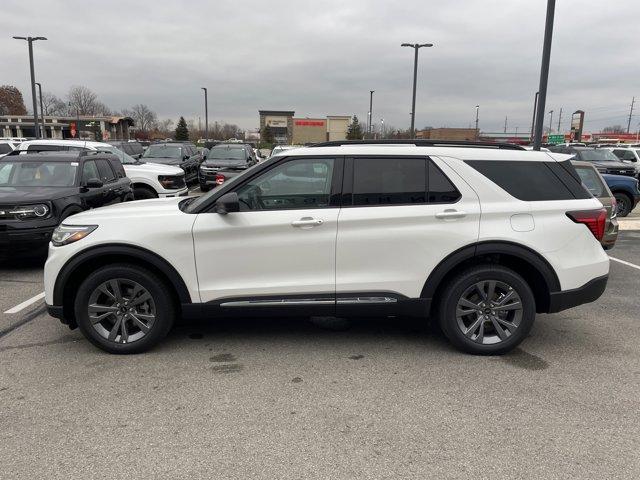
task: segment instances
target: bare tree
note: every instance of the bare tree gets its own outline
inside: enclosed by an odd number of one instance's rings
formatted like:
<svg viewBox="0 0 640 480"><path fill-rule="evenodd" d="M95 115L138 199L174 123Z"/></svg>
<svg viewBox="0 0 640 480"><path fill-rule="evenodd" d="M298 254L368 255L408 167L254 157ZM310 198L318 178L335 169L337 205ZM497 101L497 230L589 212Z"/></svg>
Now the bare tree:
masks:
<svg viewBox="0 0 640 480"><path fill-rule="evenodd" d="M72 86L68 93L69 113L71 115L75 115L76 113L80 115L110 115L110 110L106 105L98 100L97 94L88 88L83 86Z"/></svg>
<svg viewBox="0 0 640 480"><path fill-rule="evenodd" d="M124 109L121 113L125 116L130 116L134 121L137 131L146 132L153 130L157 127L157 115L144 104L138 104L128 109Z"/></svg>
<svg viewBox="0 0 640 480"><path fill-rule="evenodd" d="M68 108L64 101L51 92L43 92L42 97L42 106L43 104L44 115L55 115L62 116L67 114Z"/></svg>
<svg viewBox="0 0 640 480"><path fill-rule="evenodd" d="M616 133L616 134L620 133L624 133L626 132L626 128L621 125L614 125L603 128L602 131L604 133Z"/></svg>

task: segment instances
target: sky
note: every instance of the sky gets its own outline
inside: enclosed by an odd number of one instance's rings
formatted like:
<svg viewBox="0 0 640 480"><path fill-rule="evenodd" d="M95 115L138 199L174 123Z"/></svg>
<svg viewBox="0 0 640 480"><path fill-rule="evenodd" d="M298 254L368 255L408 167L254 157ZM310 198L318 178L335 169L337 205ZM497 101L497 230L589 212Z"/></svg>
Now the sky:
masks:
<svg viewBox="0 0 640 480"><path fill-rule="evenodd" d="M217 1L108 0L0 0L0 84L13 84L22 91L28 108L31 101L27 44L11 36L45 36L49 40L34 43L36 78L46 90L64 98L71 85L89 86L110 109L119 110L144 102L162 118L204 118L203 86L209 89L209 119L237 124L244 129L258 128L258 109L294 110L297 117L356 114L365 123L369 105L369 91L374 89L373 122L407 129L410 121L413 66L413 49L401 48L400 43L433 43L435 47L420 49L415 127L468 127L474 124L477 104L481 131L502 132L506 116L508 131L530 131L534 95L538 88L546 5L545 0L375 0ZM571 111L585 110L585 131L597 131L609 125L626 124L633 95L640 101L640 0L557 0L546 112L554 110L553 130L557 130L558 112L563 109L561 130L568 131ZM637 131L640 115L634 115L631 130Z"/></svg>

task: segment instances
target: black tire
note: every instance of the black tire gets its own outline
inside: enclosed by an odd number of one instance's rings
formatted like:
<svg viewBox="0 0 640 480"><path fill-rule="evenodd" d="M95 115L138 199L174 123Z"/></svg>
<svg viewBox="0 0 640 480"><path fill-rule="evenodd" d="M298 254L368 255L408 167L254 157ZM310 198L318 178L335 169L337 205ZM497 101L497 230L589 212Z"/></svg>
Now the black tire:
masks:
<svg viewBox="0 0 640 480"><path fill-rule="evenodd" d="M200 189L202 192L206 192L209 191L209 187L207 185L201 184L200 185Z"/></svg>
<svg viewBox="0 0 640 480"><path fill-rule="evenodd" d="M147 199L158 198L158 196L156 192L151 189L147 187L134 187L134 199L137 200Z"/></svg>
<svg viewBox="0 0 640 480"><path fill-rule="evenodd" d="M534 322L536 311L535 300L532 290L523 278L511 269L498 265L487 264L470 268L457 275L444 286L438 309L439 325L445 335L456 348L468 353L482 355L497 355L507 353L521 343L527 336ZM494 344L480 343L465 335L461 328L457 315L458 303L466 292L479 282L494 281L512 288L520 298L521 310L518 326L512 332L506 329L502 329L502 333L508 333L507 337ZM495 337L498 333L491 320L487 319L481 323L482 332L493 332ZM478 313L474 312L470 315L477 315L475 321L479 321L479 317L483 312ZM504 315L516 315L516 313L503 312ZM473 316L469 317L469 323L474 323Z"/></svg>
<svg viewBox="0 0 640 480"><path fill-rule="evenodd" d="M98 269L89 275L81 284L77 292L74 304L75 316L79 329L88 340L96 346L105 351L116 354L132 354L144 352L158 344L169 332L177 315L177 309L173 299L172 292L162 279L152 272L139 266L124 264L116 264ZM121 279L134 282L145 288L154 303L155 309L155 320L146 334L137 340L126 343L120 343L104 337L93 325L89 317L89 302L92 295L104 282L116 279ZM128 329L135 329L135 325L132 320L128 320L129 325ZM115 324L115 316L110 320Z"/></svg>
<svg viewBox="0 0 640 480"><path fill-rule="evenodd" d="M617 203L617 215L620 217L627 217L632 210L633 202L629 196L624 193L617 192L613 194Z"/></svg>

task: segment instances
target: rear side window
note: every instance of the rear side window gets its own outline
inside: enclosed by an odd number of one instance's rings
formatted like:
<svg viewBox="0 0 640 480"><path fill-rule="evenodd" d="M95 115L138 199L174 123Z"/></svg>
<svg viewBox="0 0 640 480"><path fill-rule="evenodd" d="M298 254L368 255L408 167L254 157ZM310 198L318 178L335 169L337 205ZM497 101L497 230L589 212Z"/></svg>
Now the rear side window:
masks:
<svg viewBox="0 0 640 480"><path fill-rule="evenodd" d="M453 184L437 166L430 159L428 162L428 199L429 203L453 203L460 199L461 195Z"/></svg>
<svg viewBox="0 0 640 480"><path fill-rule="evenodd" d="M106 184L115 181L115 176L107 160L100 159L95 161L96 162L101 181Z"/></svg>
<svg viewBox="0 0 640 480"><path fill-rule="evenodd" d="M378 158L354 158L353 165L353 205L359 206L372 205L417 204L426 203L427 179L427 159L418 157L408 158L376 157Z"/></svg>
<svg viewBox="0 0 640 480"><path fill-rule="evenodd" d="M595 197L600 197L605 196L605 188L599 175L594 168L588 167L576 166L575 168L580 177L583 184L591 193Z"/></svg>
<svg viewBox="0 0 640 480"><path fill-rule="evenodd" d="M111 161L110 159L111 166L113 170L116 174L117 178L123 178L127 175L126 174L123 167L121 162L117 159L112 159Z"/></svg>
<svg viewBox="0 0 640 480"><path fill-rule="evenodd" d="M470 161L465 162L471 166L515 198L525 201L544 201L581 199L590 198L591 194L582 186L579 175L568 161L561 164L556 162L508 161Z"/></svg>
<svg viewBox="0 0 640 480"><path fill-rule="evenodd" d="M31 144L27 146L27 151L34 151L38 152L51 151L60 151L64 150L64 147L60 145L37 144L36 144Z"/></svg>

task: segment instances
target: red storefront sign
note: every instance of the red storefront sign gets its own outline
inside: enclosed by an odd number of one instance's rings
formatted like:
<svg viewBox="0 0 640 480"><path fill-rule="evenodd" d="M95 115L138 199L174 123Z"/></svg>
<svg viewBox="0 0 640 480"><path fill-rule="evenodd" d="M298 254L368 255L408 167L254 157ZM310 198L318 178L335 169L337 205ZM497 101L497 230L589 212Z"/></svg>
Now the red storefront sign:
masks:
<svg viewBox="0 0 640 480"><path fill-rule="evenodd" d="M304 120L295 120L294 124L297 126L305 126L324 127L325 125L325 121Z"/></svg>

